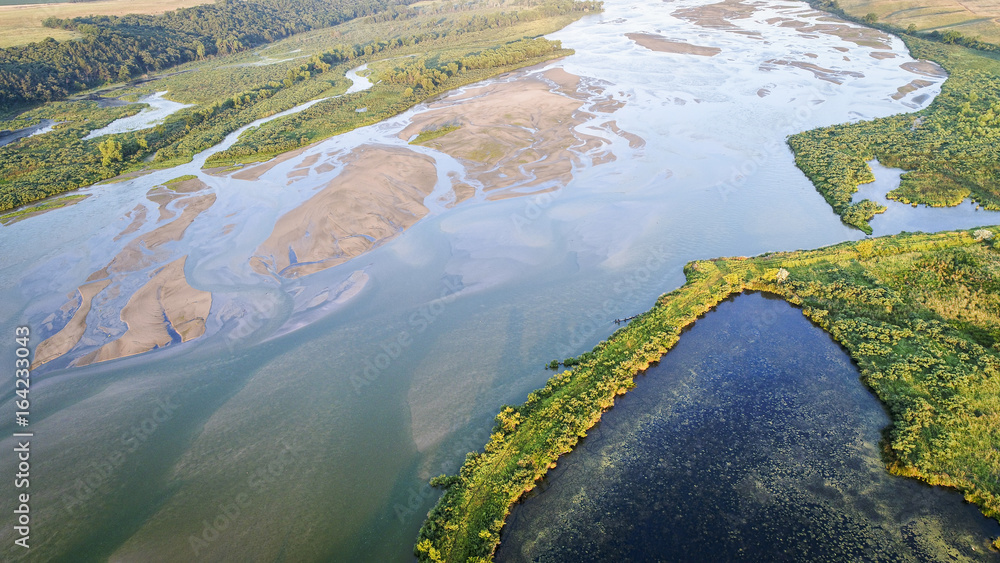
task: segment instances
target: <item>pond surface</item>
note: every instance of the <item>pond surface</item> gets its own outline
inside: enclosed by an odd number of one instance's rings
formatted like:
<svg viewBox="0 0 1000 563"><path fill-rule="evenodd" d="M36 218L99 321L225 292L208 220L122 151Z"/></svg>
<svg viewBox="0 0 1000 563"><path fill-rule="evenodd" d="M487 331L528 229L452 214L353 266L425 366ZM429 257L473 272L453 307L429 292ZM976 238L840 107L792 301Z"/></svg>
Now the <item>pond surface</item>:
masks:
<svg viewBox="0 0 1000 563"><path fill-rule="evenodd" d="M537 491L512 511L496 558L497 562L626 561L997 561L1000 555L990 551L990 538L1000 535L1000 524L983 516L958 493L889 475L881 462L879 440L889 420L880 403L860 382L858 370L831 337L783 300L750 293L725 302L686 333L675 348L637 380L638 385L614 406L573 452L563 458Z"/></svg>
<svg viewBox="0 0 1000 563"><path fill-rule="evenodd" d="M501 77L491 83L519 81L557 68L581 78L580 96L588 108L603 104L609 111L588 116L574 129L604 140L614 160L583 149L566 184L537 195L491 200L481 190L462 204L440 199L467 170L460 160L430 148L410 148L433 160L439 183L424 202L430 213L389 242L333 268L291 280L253 271L248 260L281 219L346 170L345 155L361 146L409 148L399 133L429 108L424 104L394 118L309 146L248 180L201 171L206 157L235 143L238 133L183 166L84 191L92 196L81 203L0 229L0 335L31 325L34 345L56 333L78 307L78 288L131 244L183 212L172 196L162 183L190 173L206 185L199 194L215 198L176 239L138 253L154 263L114 278L112 286L95 299L79 344L33 374L33 516L34 558L87 560L410 561L415 535L438 493L426 485L428 478L457 470L468 451L482 449L500 405L519 403L551 375L542 365L589 349L616 329L612 321L647 310L658 296L683 284L682 267L688 260L817 247L864 236L843 224L794 164L785 136L814 127L924 108L939 90L942 79L898 99L892 96L916 78L901 40L847 24L793 2L734 3L728 16L700 11L702 1L607 1L604 13L587 17L552 36L577 54L541 67ZM81 367L68 367L126 329L120 313L132 294L167 263L183 258L186 282L213 297L204 336L135 356ZM682 41L709 56L655 50L637 44L627 34L657 35L659 47ZM14 406L0 405L0 429L11 434ZM926 231L960 227L943 216L927 223ZM982 224L1000 224L999 215L982 212ZM642 140L640 144L613 133L615 127ZM0 473L12 474L10 457L3 457ZM24 556L3 546L5 561ZM5 493L0 510L13 510ZM10 528L0 538L12 546Z"/></svg>

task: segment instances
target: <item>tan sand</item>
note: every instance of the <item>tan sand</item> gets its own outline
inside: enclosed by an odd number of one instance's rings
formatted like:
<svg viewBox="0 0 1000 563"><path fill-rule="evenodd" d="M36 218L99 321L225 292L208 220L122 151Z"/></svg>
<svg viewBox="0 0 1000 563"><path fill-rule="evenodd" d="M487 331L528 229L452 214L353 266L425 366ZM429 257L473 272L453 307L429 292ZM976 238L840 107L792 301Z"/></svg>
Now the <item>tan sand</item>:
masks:
<svg viewBox="0 0 1000 563"><path fill-rule="evenodd" d="M321 155L319 154L314 154L304 159L300 165L295 169L309 168L315 165L318 161Z"/></svg>
<svg viewBox="0 0 1000 563"><path fill-rule="evenodd" d="M859 46L883 50L891 50L891 39L887 34L872 28L851 26L841 20L833 18L825 18L829 23L816 24L796 19L770 18L767 23L781 27L786 27L794 29L807 36L819 33L838 37L845 41L854 43ZM846 48L834 47L846 53Z"/></svg>
<svg viewBox="0 0 1000 563"><path fill-rule="evenodd" d="M816 78L836 84L842 84L846 77L864 78L864 74L856 71L842 71L827 69L811 63L807 63L799 61L769 60L763 64L790 66L798 68L812 72Z"/></svg>
<svg viewBox="0 0 1000 563"><path fill-rule="evenodd" d="M147 210L145 206L140 204L124 216L133 218L128 226L112 239L117 241L124 237L137 231L140 227L144 225L146 221Z"/></svg>
<svg viewBox="0 0 1000 563"><path fill-rule="evenodd" d="M574 165L581 161L581 153L591 149L585 144L593 138L599 146L607 141L578 133L573 128L594 116L581 110L588 96L576 90L564 91L563 86L578 87L580 82L564 71L549 71L542 76L532 75L506 83L497 83L470 89L459 95L449 96L429 106L428 110L415 116L411 124L400 133L401 138L408 139L421 132L436 130L448 125L459 125L458 129L423 144L462 160L470 177L480 182L488 193L511 189L510 194L489 193L489 199L538 193L543 184L554 183L564 185L571 179Z"/></svg>
<svg viewBox="0 0 1000 563"><path fill-rule="evenodd" d="M251 264L255 271L289 277L297 277L327 269L357 256L394 237L428 213L422 200L432 192L437 180L437 173L432 159L409 149L368 145L362 145L346 157L343 171L317 194L279 219L268 239L257 248Z"/></svg>
<svg viewBox="0 0 1000 563"><path fill-rule="evenodd" d="M882 60L896 58L896 54L892 52L878 51L874 51L868 54L876 59Z"/></svg>
<svg viewBox="0 0 1000 563"><path fill-rule="evenodd" d="M112 273L119 273L135 271L153 264L156 260L156 256L149 252L168 242L180 240L186 230L198 215L213 205L217 197L213 193L196 196L189 196L183 199L178 205L182 210L181 215L176 219L148 233L141 235L130 241L108 265L105 269Z"/></svg>
<svg viewBox="0 0 1000 563"><path fill-rule="evenodd" d="M262 175L278 165L300 155L314 145L309 145L282 154L264 163L240 171L231 176L235 179L255 181L259 179Z"/></svg>
<svg viewBox="0 0 1000 563"><path fill-rule="evenodd" d="M901 99L910 93L922 88L930 86L935 83L920 79L912 81L906 85L899 87L896 93L891 96L893 99L897 100Z"/></svg>
<svg viewBox="0 0 1000 563"><path fill-rule="evenodd" d="M696 7L680 9L673 12L674 16L705 28L733 30L738 29L730 20L743 19L752 15L757 9L749 3L744 3L740 0L725 0L721 2Z"/></svg>
<svg viewBox="0 0 1000 563"><path fill-rule="evenodd" d="M900 65L900 68L912 73L934 78L946 78L947 74L942 68L935 64L928 61L921 60L919 61L913 61L904 63Z"/></svg>
<svg viewBox="0 0 1000 563"><path fill-rule="evenodd" d="M110 279L80 285L78 289L80 296L80 305L68 323L57 333L40 343L36 349L33 367L39 366L62 356L71 350L81 339L87 328L86 320L91 308L93 298L107 287L111 283Z"/></svg>
<svg viewBox="0 0 1000 563"><path fill-rule="evenodd" d="M187 257L184 256L159 269L151 279L131 297L121 312L121 318L129 328L120 338L77 360L74 365L85 365L135 355L157 348L167 346L173 342L171 330L179 336L181 342L187 342L204 334L206 320L211 308L212 293L195 289L188 284L184 272L184 265Z"/></svg>
<svg viewBox="0 0 1000 563"><path fill-rule="evenodd" d="M644 147L646 143L641 137L623 130L617 125L616 121L611 121L600 124L601 126L606 128L615 134L627 140L631 149L638 149Z"/></svg>
<svg viewBox="0 0 1000 563"><path fill-rule="evenodd" d="M165 187L169 188L172 191L177 193L188 194L204 190L209 187L200 180L196 178L192 178L183 181L171 183Z"/></svg>
<svg viewBox="0 0 1000 563"><path fill-rule="evenodd" d="M687 54L712 57L721 53L721 48L695 45L679 41L672 40L662 36L648 33L625 33L626 37L643 47L652 51L663 52L678 54Z"/></svg>

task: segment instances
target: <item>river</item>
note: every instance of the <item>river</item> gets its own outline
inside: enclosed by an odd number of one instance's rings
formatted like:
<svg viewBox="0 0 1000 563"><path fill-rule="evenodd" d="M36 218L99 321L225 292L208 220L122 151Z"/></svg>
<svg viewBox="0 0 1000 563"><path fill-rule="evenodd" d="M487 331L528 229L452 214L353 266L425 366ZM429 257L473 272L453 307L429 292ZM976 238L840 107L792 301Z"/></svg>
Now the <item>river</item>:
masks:
<svg viewBox="0 0 1000 563"><path fill-rule="evenodd" d="M140 233L157 228L155 217L180 212L176 202L161 207L148 198L151 188L181 175L195 175L215 199L177 239L139 252L160 264L183 257L187 283L213 297L203 336L130 357L81 367L67 367L126 329L118 313L155 271L154 265L112 277L111 286L96 299L77 347L34 372L32 395L32 559L74 555L73 560L258 560L409 561L416 532L436 498L426 479L459 468L466 452L482 448L500 405L519 403L551 375L542 365L589 349L616 329L612 320L647 310L659 295L683 284L682 264L694 259L816 247L864 236L843 224L797 168L783 141L787 135L813 127L910 111L927 105L942 81L897 99L891 96L918 76L900 66L910 60L900 39L866 32L790 1L737 5L729 12L681 12L703 3L611 0L602 14L589 16L552 35L577 54L527 72L537 75L555 67L582 78L581 96L614 102L612 113L587 118L574 129L604 139L615 160L583 154L574 164L571 180L558 190L496 200L481 191L457 206L443 196L442 184L465 169L457 159L429 148L412 148L434 161L440 183L425 201L429 214L375 250L314 274L291 279L259 274L247 262L282 217L300 206L344 169L343 155L360 146L409 147L398 133L429 110L424 104L387 121L315 144L248 180L200 171L206 156L233 144L235 135L185 166L86 191L89 199L0 229L0 334L31 325L36 345L67 321L77 289L127 247L126 232L139 213L148 218ZM640 33L720 50L714 57L651 50L625 35ZM999 223L998 215L981 212L926 220L927 231ZM608 120L645 142L631 144L604 125ZM2 429L10 436L13 405L0 406ZM5 561L24 555L3 547ZM10 513L10 495L4 495L0 509ZM494 83L524 79L515 72ZM15 473L5 456L0 472ZM882 217L908 213L905 205ZM0 534L9 547L12 531Z"/></svg>

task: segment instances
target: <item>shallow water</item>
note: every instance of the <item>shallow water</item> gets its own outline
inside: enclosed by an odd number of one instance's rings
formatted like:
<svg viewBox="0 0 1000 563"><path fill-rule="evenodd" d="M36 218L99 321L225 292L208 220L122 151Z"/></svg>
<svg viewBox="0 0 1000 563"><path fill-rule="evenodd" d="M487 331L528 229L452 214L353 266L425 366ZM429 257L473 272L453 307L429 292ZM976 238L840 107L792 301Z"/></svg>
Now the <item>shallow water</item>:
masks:
<svg viewBox="0 0 1000 563"><path fill-rule="evenodd" d="M7 131L3 131L0 137L0 147L11 143L20 139L46 133L52 130L57 122L49 119L43 119L36 125L20 129Z"/></svg>
<svg viewBox="0 0 1000 563"><path fill-rule="evenodd" d="M144 96L136 102L150 106L134 115L118 119L104 127L90 132L84 139L93 139L108 135L125 133L150 128L161 123L172 114L191 105L172 101L164 98L166 91Z"/></svg>
<svg viewBox="0 0 1000 563"><path fill-rule="evenodd" d="M1000 525L963 501L959 493L888 475L880 459L879 440L889 420L879 402L860 382L858 371L831 337L782 300L751 293L720 304L717 310L698 322L660 364L648 370L570 455L565 456L530 498L514 508L502 533L497 562L537 561L997 561L1000 555L990 551L990 539L1000 534Z"/></svg>
<svg viewBox="0 0 1000 563"><path fill-rule="evenodd" d="M0 334L26 323L35 329L35 345L57 329L46 325L91 273L105 266L130 238L115 239L131 222L124 214L140 206L156 218L157 206L145 198L151 187L185 174L196 174L218 199L190 225L183 239L158 248L166 261L187 256L186 276L193 286L214 293L206 337L146 354L82 368L64 367L125 329L118 315L132 290L148 280L152 267L121 278L122 291L95 302L84 339L65 359L36 372L33 386L36 480L32 482L39 558L74 552L79 559L140 559L153 552L170 561L196 557L266 560L408 561L417 528L438 494L425 485L428 477L457 470L466 452L482 448L500 405L521 402L550 375L542 365L589 349L615 329L612 320L645 311L659 295L683 283L682 264L694 259L821 246L863 236L843 224L796 167L783 141L788 134L818 126L912 110L937 93L941 81L897 101L890 96L917 76L899 65L909 60L899 38L884 38L886 50L766 22L777 17L814 23L823 18L802 4L771 2L727 28L705 27L671 15L694 2L609 2L604 14L589 16L552 36L577 53L549 65L582 76L594 99L609 95L626 105L579 126L588 133L606 137L618 160L596 166L583 162L568 185L553 193L489 202L483 194L450 208L448 172L462 175L461 162L428 148L416 149L436 159L440 184L425 202L431 213L398 238L345 264L303 278L280 281L254 273L247 261L281 217L339 174L346 151L363 144L407 145L396 136L423 107L317 144L251 181L213 176L199 170L209 155L235 144L239 131L186 165L117 184L84 190L93 196L76 205L0 229ZM715 58L654 52L630 42L625 33L648 32L722 50ZM640 149L599 127L609 119L647 141ZM767 61L801 62L837 72L838 85L806 68ZM177 405L166 420L152 421L159 400ZM956 226L944 217L930 222L927 231ZM12 404L2 404L0 422L13 420ZM896 53L893 59L871 57L875 50ZM996 214L983 213L983 223L1000 223ZM306 176L288 177L294 168L308 169ZM5 457L0 472L12 469Z"/></svg>

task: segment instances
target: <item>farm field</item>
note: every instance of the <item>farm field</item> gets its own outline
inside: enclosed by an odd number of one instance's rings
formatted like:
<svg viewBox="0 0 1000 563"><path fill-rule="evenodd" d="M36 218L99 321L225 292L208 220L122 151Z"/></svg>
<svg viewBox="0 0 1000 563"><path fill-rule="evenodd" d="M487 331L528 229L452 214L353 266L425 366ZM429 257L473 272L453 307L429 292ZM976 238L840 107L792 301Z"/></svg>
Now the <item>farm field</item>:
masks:
<svg viewBox="0 0 1000 563"><path fill-rule="evenodd" d="M61 3L30 2L6 0L0 0L0 48L26 44L43 40L49 37L59 40L74 38L76 33L66 30L44 28L41 22L48 17L71 18L96 15L157 14L180 8L210 3L203 0L141 0L137 1L119 0L108 0L91 2Z"/></svg>
<svg viewBox="0 0 1000 563"><path fill-rule="evenodd" d="M919 31L955 31L968 36L979 36L982 40L995 43L1000 41L1000 4L994 0L840 0L839 6L854 17L863 17L869 13L877 14L879 21L906 28L912 24Z"/></svg>

